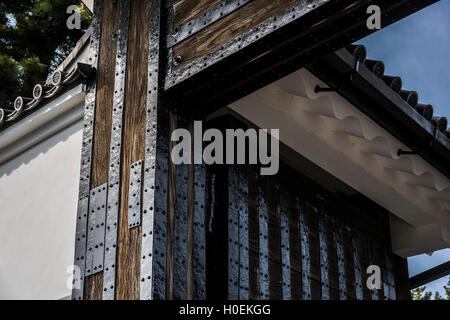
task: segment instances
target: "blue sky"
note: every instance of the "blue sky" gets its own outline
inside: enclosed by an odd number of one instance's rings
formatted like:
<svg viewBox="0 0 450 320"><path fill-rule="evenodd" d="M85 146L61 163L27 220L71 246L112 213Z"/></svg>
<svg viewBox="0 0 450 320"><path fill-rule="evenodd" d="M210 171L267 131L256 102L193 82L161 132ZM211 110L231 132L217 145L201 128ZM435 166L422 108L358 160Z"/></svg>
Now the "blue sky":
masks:
<svg viewBox="0 0 450 320"><path fill-rule="evenodd" d="M433 253L431 257L425 254L412 257L408 259L408 264L410 276L413 276L417 274L441 264L449 260L450 260L450 249L444 249ZM439 291L441 295L445 296L443 286L447 284L449 278L448 276L432 282L426 285L428 291L433 291L431 292Z"/></svg>
<svg viewBox="0 0 450 320"><path fill-rule="evenodd" d="M418 91L420 103L433 104L435 113L450 118L450 0L442 0L438 3L433 5L386 28L377 32L358 42L365 45L368 50L368 58L383 61L386 66L386 75L401 76L405 89ZM434 253L432 256L420 255L408 259L409 271L411 276L450 260L450 249L446 249ZM440 291L443 295L443 286L448 282L448 277L429 283L426 287L431 291Z"/></svg>
<svg viewBox="0 0 450 320"><path fill-rule="evenodd" d="M442 0L441 1L422 10L396 23L369 36L358 43L366 45L368 52L368 58L383 61L386 66L386 74L400 76L403 81L404 87L418 92L420 102L432 104L435 109L435 114L443 115L450 119L450 0Z"/></svg>

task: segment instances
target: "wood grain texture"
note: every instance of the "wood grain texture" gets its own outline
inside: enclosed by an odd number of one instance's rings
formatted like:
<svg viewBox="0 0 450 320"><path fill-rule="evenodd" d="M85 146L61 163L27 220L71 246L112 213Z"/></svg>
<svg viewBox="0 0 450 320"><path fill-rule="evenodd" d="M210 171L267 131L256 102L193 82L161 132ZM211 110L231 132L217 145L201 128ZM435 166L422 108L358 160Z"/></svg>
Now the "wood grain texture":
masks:
<svg viewBox="0 0 450 320"><path fill-rule="evenodd" d="M97 90L96 107L92 159L91 189L99 186L107 182L109 173L110 143L111 136L110 135L112 123L112 109L114 90L114 81L116 46L116 41L112 39L112 34L118 28L119 12L119 3L113 4L113 1L104 1L103 6L102 18L101 37L97 77ZM84 299L89 300L102 300L103 273L98 273L85 279L85 294Z"/></svg>
<svg viewBox="0 0 450 320"><path fill-rule="evenodd" d="M183 61L180 65L172 67L174 70L178 69L219 48L226 43L248 31L281 12L291 7L297 3L305 0L255 0L230 14L177 45L173 49L173 55L182 57Z"/></svg>
<svg viewBox="0 0 450 320"><path fill-rule="evenodd" d="M174 15L173 23L174 21L174 26L178 26L183 24L197 17L206 11L212 8L224 0L182 0L174 5L173 10Z"/></svg>
<svg viewBox="0 0 450 320"><path fill-rule="evenodd" d="M145 122L146 116L148 40L150 9L150 3L146 1L133 0L131 4L131 11L128 46L127 72L123 128L122 157L122 176L118 242L116 285L116 300L130 300L139 299L140 280L141 242L141 227L128 229L128 203L129 173L131 164L139 160L143 160L145 155Z"/></svg>
<svg viewBox="0 0 450 320"><path fill-rule="evenodd" d="M111 136L110 135L112 123L112 110L114 91L114 82L115 62L117 43L112 37L113 32L118 28L119 12L119 4L108 1L103 3L102 22L101 37L97 77L97 88L96 107L92 159L92 169L91 188L94 188L107 182L109 173L110 143Z"/></svg>

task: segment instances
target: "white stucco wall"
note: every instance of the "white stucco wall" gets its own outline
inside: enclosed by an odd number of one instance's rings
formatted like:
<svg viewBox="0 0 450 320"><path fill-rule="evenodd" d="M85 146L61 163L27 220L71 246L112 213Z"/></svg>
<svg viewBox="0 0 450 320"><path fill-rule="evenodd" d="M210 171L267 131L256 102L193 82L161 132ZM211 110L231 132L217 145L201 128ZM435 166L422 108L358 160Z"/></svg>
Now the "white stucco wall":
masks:
<svg viewBox="0 0 450 320"><path fill-rule="evenodd" d="M81 150L82 125L81 120L52 135L21 154L0 165L0 299L59 299L70 295L71 291L66 285L67 279L71 279L71 275L67 273L67 268L73 264L76 216Z"/></svg>

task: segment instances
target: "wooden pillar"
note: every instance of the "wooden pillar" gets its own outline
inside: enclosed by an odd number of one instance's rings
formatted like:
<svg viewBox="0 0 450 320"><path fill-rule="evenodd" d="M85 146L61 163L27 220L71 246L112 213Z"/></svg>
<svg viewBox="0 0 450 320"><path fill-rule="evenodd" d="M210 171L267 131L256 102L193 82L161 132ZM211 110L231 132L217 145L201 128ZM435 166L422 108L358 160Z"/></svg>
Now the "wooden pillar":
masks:
<svg viewBox="0 0 450 320"><path fill-rule="evenodd" d="M396 296L397 300L411 300L411 296L409 282L409 276L407 259L405 259L393 253L394 277L395 275L395 288Z"/></svg>
<svg viewBox="0 0 450 320"><path fill-rule="evenodd" d="M168 107L159 98L164 76L163 41L162 29L163 19L163 2L159 0L146 1L134 0L104 1L97 0L95 4L90 50L90 62L97 67L97 80L88 85L84 122L82 162L77 228L75 263L79 270L75 270L73 299L193 299L202 299L206 297L206 168L202 165L173 166L170 160L170 139L171 131ZM192 122L178 117L178 126L190 127ZM100 215L94 206L105 212L104 222ZM169 177L173 170L174 178L170 183Z"/></svg>

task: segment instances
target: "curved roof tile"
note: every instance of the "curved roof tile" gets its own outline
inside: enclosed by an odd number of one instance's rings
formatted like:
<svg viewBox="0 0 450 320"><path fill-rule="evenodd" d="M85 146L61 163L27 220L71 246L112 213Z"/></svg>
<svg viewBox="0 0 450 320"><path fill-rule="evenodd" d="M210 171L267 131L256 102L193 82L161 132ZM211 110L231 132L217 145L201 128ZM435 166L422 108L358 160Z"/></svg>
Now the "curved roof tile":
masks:
<svg viewBox="0 0 450 320"><path fill-rule="evenodd" d="M40 107L45 102L52 99L60 94L63 90L92 77L96 70L91 65L82 63L77 63L77 65L68 72L64 72L59 70L55 71L52 76L43 83L36 84L32 91L33 98L19 96L15 100L12 109L6 108L0 108L0 130L1 130L13 124Z"/></svg>
<svg viewBox="0 0 450 320"><path fill-rule="evenodd" d="M434 126L438 130L445 134L450 139L450 128L448 128L448 122L446 117L434 115L434 109L432 105L419 103L419 94L415 91L402 90L403 84L401 77L384 75L385 66L383 62L374 60L367 59L367 49L362 45L353 44L345 48L361 63L364 63L376 76L382 78L386 85L392 89L396 93L400 95L402 99L406 101L409 105Z"/></svg>

